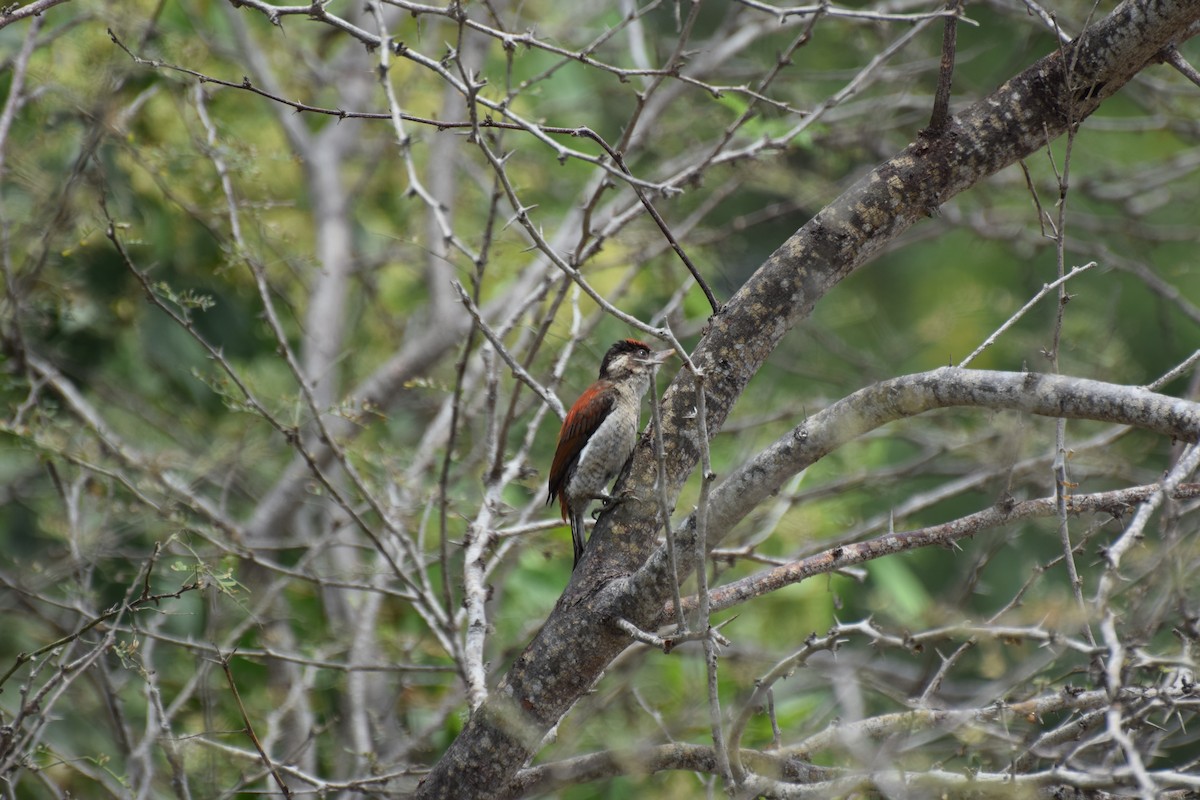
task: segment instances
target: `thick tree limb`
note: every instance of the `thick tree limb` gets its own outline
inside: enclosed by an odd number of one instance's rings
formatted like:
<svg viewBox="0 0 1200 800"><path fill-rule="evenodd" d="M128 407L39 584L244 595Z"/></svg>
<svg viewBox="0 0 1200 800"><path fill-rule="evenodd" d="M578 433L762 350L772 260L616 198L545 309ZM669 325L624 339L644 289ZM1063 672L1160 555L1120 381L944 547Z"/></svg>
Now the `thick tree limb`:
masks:
<svg viewBox="0 0 1200 800"><path fill-rule="evenodd" d="M892 379L865 388L813 415L733 473L714 490L709 522L718 533L729 530L760 502L778 490L791 477L848 442L887 423L936 409L961 406L985 409L1019 411L1047 417L1096 420L1134 426L1187 442L1200 438L1200 404L1151 392L1144 389L1058 375L971 370L948 367Z"/></svg>
<svg viewBox="0 0 1200 800"><path fill-rule="evenodd" d="M983 178L1033 152L1088 116L1200 19L1200 5L1190 0L1137 0L1124 3L1073 41L1047 56L956 117L937 136L921 134L909 147L858 182L786 241L713 319L693 359L705 374L708 435L718 432L736 400L782 338L829 290L907 228ZM669 581L653 586L629 579L654 548L656 525L653 500L623 502L601 518L580 568L546 624L423 782L418 798L492 797L512 794L506 787L549 730L628 644L628 637L608 622L616 615L637 622L648 619L664 600ZM664 397L663 428L668 486L675 493L698 462L700 447L695 438L695 379L682 373ZM657 466L645 440L629 472L630 486L652 487Z"/></svg>

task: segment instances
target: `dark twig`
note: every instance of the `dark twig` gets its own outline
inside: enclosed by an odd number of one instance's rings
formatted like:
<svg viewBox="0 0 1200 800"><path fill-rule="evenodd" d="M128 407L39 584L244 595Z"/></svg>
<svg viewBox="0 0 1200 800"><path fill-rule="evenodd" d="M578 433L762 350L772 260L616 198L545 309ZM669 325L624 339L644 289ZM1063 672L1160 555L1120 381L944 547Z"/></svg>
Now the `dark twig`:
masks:
<svg viewBox="0 0 1200 800"><path fill-rule="evenodd" d="M142 592L138 598L127 603L119 603L111 607L82 625L71 633L30 652L22 652L17 655L12 666L0 677L0 692L3 692L3 686L15 672L25 664L44 654L62 647L78 639L89 631L120 615L150 605L157 605L164 599L179 599L184 593L204 588L207 584L205 579L197 577L183 584L176 591L157 594L149 594L149 581L150 571L160 551L160 545L156 543L154 551L146 566Z"/></svg>
<svg viewBox="0 0 1200 800"><path fill-rule="evenodd" d="M293 796L292 791L263 747L254 730L237 688L229 663L232 653L227 656L222 656L220 660L221 666L238 708L244 724L244 730L253 743L263 762L275 781L283 795L289 799Z"/></svg>
<svg viewBox="0 0 1200 800"><path fill-rule="evenodd" d="M937 87L928 131L933 134L939 134L945 130L948 125L950 116L949 106L956 51L956 39L958 16L962 10L962 0L948 0L946 9L949 13L945 16L941 59Z"/></svg>
<svg viewBox="0 0 1200 800"><path fill-rule="evenodd" d="M1057 504L1055 496L1018 502L1010 506L1002 504L941 524L907 531L894 531L863 542L839 546L738 580L709 591L710 613L722 611L818 574L827 574L851 565L863 563L885 556L931 546L953 547L955 542L1022 519L1053 517L1057 513ZM1158 483L1108 492L1070 495L1066 511L1072 515L1087 513L1107 513L1115 516L1160 491ZM1200 498L1200 483L1178 485L1170 494L1174 500ZM656 619L666 622L676 613L671 604L664 604ZM700 598L693 596L683 599L684 611L689 614L699 606Z"/></svg>
<svg viewBox="0 0 1200 800"><path fill-rule="evenodd" d="M1175 45L1165 48L1165 61L1172 66L1182 75L1195 85L1200 86L1200 71L1184 58Z"/></svg>
<svg viewBox="0 0 1200 800"><path fill-rule="evenodd" d="M714 313L720 312L721 305L699 271L676 240L666 223L645 194L642 188L635 183L630 182L631 187L662 233L703 291ZM632 179L632 174L619 153L608 145L600 136L588 128L580 128L580 134L590 138L605 149L624 173Z"/></svg>

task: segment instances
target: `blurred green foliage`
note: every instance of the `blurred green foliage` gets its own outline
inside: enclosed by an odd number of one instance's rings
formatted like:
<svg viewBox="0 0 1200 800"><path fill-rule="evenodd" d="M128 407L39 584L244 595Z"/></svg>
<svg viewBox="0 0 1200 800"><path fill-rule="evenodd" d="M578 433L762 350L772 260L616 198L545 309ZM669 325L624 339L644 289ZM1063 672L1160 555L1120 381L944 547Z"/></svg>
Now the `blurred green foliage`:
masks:
<svg viewBox="0 0 1200 800"><path fill-rule="evenodd" d="M170 593L199 576L205 586L127 614L91 690L76 690L47 730L32 771L11 778L18 797L102 797L135 769L113 732L148 717L147 669L164 704L195 680L203 686L173 718L175 733L248 747L216 657L175 643L216 643L235 628L238 649L270 650L275 623L291 628L309 658L345 662L349 645L327 616L326 587L295 580L281 592L285 618L255 617L269 584L251 560L209 546L229 534L161 493L158 479L169 471L233 519L246 521L295 455L282 435L258 414L192 336L158 308L108 238L105 213L159 302L191 321L277 419L300 428L311 421L294 375L281 358L247 259L261 263L289 345L300 351L318 263L312 187L280 119L292 114L310 135L345 125L360 139L339 172L350 198L354 270L336 382L342 395L375 373L427 320L429 233L389 122L294 113L263 97L132 61L105 32L109 27L133 52L231 82L258 71L234 30L240 26L284 98L341 109L340 69L372 73L378 58L340 31L294 15L275 28L260 14L221 3L77 2L48 11L26 77L26 100L4 142L3 229L8 297L1 398L1 670L138 592L156 542L168 550L152 567L153 592ZM959 362L1056 274L1053 242L1044 236L1021 169L1012 167L974 188L834 290L782 344L750 386L711 454L719 478L821 407L876 380ZM1197 97L1184 91L1139 93L1136 85L1104 106L1072 143L1066 268L1095 259L1101 266L1071 281L1058 362L1063 373L1134 385L1152 382L1197 349L1196 319L1127 266L1143 264L1184 298L1200 298L1200 274L1194 269L1196 181L1169 181L1195 158ZM844 187L912 138L926 121L940 42L934 26L841 108L782 146L710 170L684 193L653 201L675 225L704 211L683 244L721 297L728 297L774 249ZM897 633L995 613L1060 552L1054 520L1026 522L953 552L924 551L874 562L859 574L816 578L756 600L724 631L739 645L722 663L724 700L735 705L774 662L838 620L868 618ZM771 522L753 553L775 560L816 552L854 531L873 536L904 501L974 472L1052 453L1055 422L1003 413L942 412L891 425L821 460L787 490L798 495L856 475L843 490L750 515L744 540ZM436 474L415 488L406 469L456 383L454 350L361 424L347 455L371 487L421 501L402 510L403 523L426 538L435 585L461 598L461 578L433 563L443 534L456 560L483 495L490 420L467 412L450 458L445 529L439 527ZM566 720L542 760L607 748L634 750L664 740L707 741L703 661L687 646L673 655L633 653ZM617 76L533 47L477 55L490 99L512 91L514 112L548 125L587 126L616 143L638 100ZM379 701L393 707L416 766L431 764L459 731L465 706L444 710L462 686L427 623L393 590L383 601L376 659L447 670L397 676ZM456 170L455 222L478 247L493 222L480 303L503 297L533 257L508 208L488 218L496 186L464 133L410 123L412 165L420 175ZM496 576L489 659L493 672L514 659L556 602L571 569L565 528L529 533ZM584 267L590 284L628 313L649 320L681 286L686 272L667 250L648 218L624 228ZM838 90L897 35L894 25L823 22L770 90L781 103L808 110ZM1054 46L1051 35L994 8L967 8L980 27L961 25L954 102L972 102ZM677 84L682 99L629 157L635 174L662 177L682 151L712 140L751 106L746 95ZM548 224L573 212L595 168L508 130L494 134L516 188ZM1091 492L1157 479L1173 443L1134 434L1072 463L1072 479ZM993 504L1001 495L1044 496L1052 484L1048 467L990 478L893 521L903 529L944 521ZM978 368L1047 371L1056 303L1049 297L972 364ZM828 661L777 687L774 713L783 730L816 730L840 714L828 687L837 665ZM353 672L314 669L314 771L339 776L351 745L327 740ZM142 460L140 475L20 362L25 353L52 362ZM219 747L187 748L184 763L194 796L235 796L256 766L223 757ZM587 10L583 33L571 30L569 4L533 2L520 13L560 46L577 50L623 18L612 8ZM686 772L570 788L561 797L700 797L703 781ZM940 663L934 647L905 654L905 670L863 691L867 714L891 710ZM1067 627L1079 624L1062 575L1031 586L1013 620ZM436 119L444 87L411 61L395 59L389 77L407 113ZM257 720L288 700L258 655L230 660L241 696ZM540 499L558 425L550 414L536 431L527 471L502 494L512 509ZM959 665L974 681L996 680L1034 657L1035 644L983 641ZM619 320L600 318L557 389L565 403L589 383L606 342L632 333ZM763 76L797 31L766 34L715 82L734 88ZM433 18L397 17L392 36L441 57L456 46L453 27ZM1054 216L1065 141L1026 163L1045 213ZM762 105L733 136L738 147L785 133L795 117ZM678 33L673 3L642 17L655 60L666 58ZM268 559L288 569L308 569L309 545L301 529L279 532ZM7 97L27 22L0 29L0 94ZM693 288L672 320L688 346L696 343L709 309ZM529 370L545 380L573 317L562 307ZM230 209L212 155L228 165L247 254L230 237ZM502 451L518 448L536 400L523 391ZM699 41L721 27L732 11L710 3L695 24ZM743 558L719 564L721 582L757 573L763 565ZM478 273L469 257L451 249L447 266L465 285ZM436 135L455 136L454 164L430 164ZM595 58L628 66L621 36L600 45ZM353 96L361 112L387 109L379 87ZM757 715L745 744L769 744L771 727ZM0 698L6 721L14 715L20 671ZM322 507L329 490L312 480L301 506ZM329 578L369 582L388 572L376 562L368 570ZM876 480L869 476L925 457L922 468ZM560 145L597 155L587 139L554 135ZM211 144L196 105L199 91L218 138ZM104 697L119 696L128 719L114 723ZM676 506L685 515L699 492L694 478ZM1071 441L1083 441L1101 428L1070 423ZM139 616L154 617L155 638L139 637ZM1161 390L1182 396L1191 385L1186 374ZM353 504L374 527L380 517L358 497ZM1094 582L1096 544L1080 560ZM1091 6L1057 3L1066 19ZM1084 671L1086 659L1065 657L1059 665ZM498 393L519 393L508 372ZM1153 70L1146 82L1183 81ZM981 754L991 769L1005 756Z"/></svg>

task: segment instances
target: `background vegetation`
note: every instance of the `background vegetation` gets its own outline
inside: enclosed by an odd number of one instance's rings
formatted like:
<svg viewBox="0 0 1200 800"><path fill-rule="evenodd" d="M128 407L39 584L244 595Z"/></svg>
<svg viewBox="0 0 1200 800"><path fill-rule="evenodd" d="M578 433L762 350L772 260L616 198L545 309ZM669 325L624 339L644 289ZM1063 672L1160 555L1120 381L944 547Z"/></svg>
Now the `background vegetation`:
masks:
<svg viewBox="0 0 1200 800"><path fill-rule="evenodd" d="M802 224L930 124L947 16L958 16L951 112L967 107L1113 9L1113 2L990 0L947 11L943 2L891 0L803 8L756 2L312 3L41 0L0 11L0 248L5 282L0 317L0 788L7 797L222 797L266 793L404 797L439 760L539 629L572 577L568 530L543 503L560 413L591 380L612 339L661 333L692 353L714 310L672 245L674 239L721 304ZM670 626L641 631L545 738L533 734L534 761L495 792L562 797L834 796L859 792L895 797L977 792L1179 793L1200 788L1194 673L1199 614L1195 452L1167 431L969 407L936 411L871 429L798 472L722 537L706 568L709 586L757 585L756 597L720 608L662 651ZM879 381L960 363L1047 285L1086 263L974 357L970 368L1056 373L1193 400L1200 389L1200 273L1196 269L1200 107L1193 22L1172 48L1068 135L943 204L840 283L783 337L710 443L717 484L822 409ZM775 585L770 571L884 535L958 522L967 534ZM673 499L676 526L708 498L698 469ZM1027 509L997 524L969 514Z"/></svg>

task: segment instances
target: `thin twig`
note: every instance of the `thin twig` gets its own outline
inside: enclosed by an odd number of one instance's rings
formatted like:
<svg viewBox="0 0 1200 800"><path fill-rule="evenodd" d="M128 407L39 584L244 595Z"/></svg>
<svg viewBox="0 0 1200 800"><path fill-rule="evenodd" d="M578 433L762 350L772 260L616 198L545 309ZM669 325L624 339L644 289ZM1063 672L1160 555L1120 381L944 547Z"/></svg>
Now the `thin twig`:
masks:
<svg viewBox="0 0 1200 800"><path fill-rule="evenodd" d="M658 505L658 512L661 517L669 562L677 632L683 634L688 631L687 618L683 611L680 585L679 564L673 528L671 524L671 510L665 478L666 470L665 457L657 383L651 380L651 421L654 437L654 450L657 467L655 488Z"/></svg>
<svg viewBox="0 0 1200 800"><path fill-rule="evenodd" d="M230 660L235 653L231 653L227 656L221 656L220 663L244 724L244 731L253 743L261 758L264 765L268 770L284 796L290 799L293 795L290 786L286 783L270 757L266 752L255 732L236 685L230 666Z"/></svg>
<svg viewBox="0 0 1200 800"><path fill-rule="evenodd" d="M1096 266L1096 262L1092 261L1084 265L1074 267L1071 272L1042 287L1031 299L998 328L978 347L958 364L960 368L965 367L992 344L1027 313L1034 306L1051 291L1059 288L1067 281L1079 274Z"/></svg>

